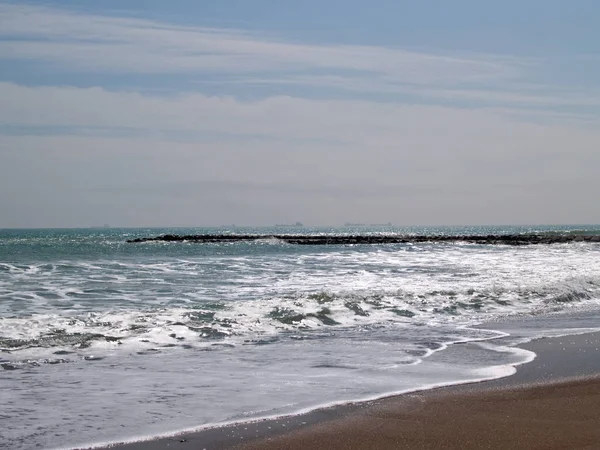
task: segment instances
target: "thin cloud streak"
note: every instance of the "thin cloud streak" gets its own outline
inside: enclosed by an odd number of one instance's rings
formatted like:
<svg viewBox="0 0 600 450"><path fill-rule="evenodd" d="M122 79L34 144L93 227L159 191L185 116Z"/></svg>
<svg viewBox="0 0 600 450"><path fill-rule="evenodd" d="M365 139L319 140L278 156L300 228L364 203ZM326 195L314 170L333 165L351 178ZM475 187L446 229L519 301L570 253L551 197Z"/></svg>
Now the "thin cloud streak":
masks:
<svg viewBox="0 0 600 450"><path fill-rule="evenodd" d="M228 82L243 85L272 85L309 86L351 92L407 95L439 102L471 102L476 101L478 106L507 105L513 105L526 108L579 107L600 107L600 92L579 91L575 90L565 91L550 87L543 90L523 87L518 84L513 85L509 83L500 88L477 89L467 88L447 88L435 86L425 86L398 82L388 77L361 78L338 75L294 75L281 78L261 78L257 77L231 78ZM525 112L535 115L536 111L532 110ZM544 111L538 110L541 115L545 115Z"/></svg>
<svg viewBox="0 0 600 450"><path fill-rule="evenodd" d="M573 115L545 110L541 111L515 108L481 108L472 110L446 106L400 104L391 102L381 103L364 100L338 99L309 99L286 96L279 96L245 102L230 96L211 96L190 92L167 96L151 95L128 91L112 91L101 88L48 87L32 87L0 82L0 96L4 101L0 109L0 124L6 132L24 128L62 127L89 134L110 134L149 135L172 133L171 139L200 138L204 140L237 139L273 139L288 142L295 140L315 143L324 142L335 145L360 144L396 145L399 137L414 130L433 131L469 126L473 130L488 130L491 124L506 124L515 129L526 129L526 122L554 123L564 121L585 125L597 123L593 115ZM440 116L444 116L444 121L435 121ZM35 133L43 133L44 129L37 129Z"/></svg>
<svg viewBox="0 0 600 450"><path fill-rule="evenodd" d="M311 45L286 42L238 30L180 26L156 21L71 13L70 11L10 4L0 4L0 36L9 39L0 43L0 57L57 62L82 70L135 73L167 73L220 71L237 73L321 70L342 70L372 74L384 74L400 82L423 84L434 83L445 85L468 82L484 82L519 77L532 62L511 57L487 56L467 57L413 52L395 48L354 45Z"/></svg>
<svg viewBox="0 0 600 450"><path fill-rule="evenodd" d="M540 70L544 62L540 60L494 55L441 54L411 51L390 47L357 45L307 44L289 42L241 30L183 26L159 21L78 13L59 9L0 2L0 60L20 60L49 65L58 73L86 72L136 75L177 74L198 78L218 74L220 85L273 88L279 86L325 89L329 92L343 92L346 96L382 94L413 97L425 102L451 103L466 102L480 106L506 106L559 108L596 107L600 105L600 94L589 95L550 86L541 91L536 86L534 72Z"/></svg>

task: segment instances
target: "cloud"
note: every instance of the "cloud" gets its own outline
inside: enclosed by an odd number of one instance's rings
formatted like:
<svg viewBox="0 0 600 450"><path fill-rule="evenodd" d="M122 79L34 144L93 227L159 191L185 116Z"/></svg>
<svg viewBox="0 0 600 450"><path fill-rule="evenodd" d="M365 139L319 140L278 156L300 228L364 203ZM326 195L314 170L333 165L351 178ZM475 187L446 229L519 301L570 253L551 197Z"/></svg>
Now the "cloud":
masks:
<svg viewBox="0 0 600 450"><path fill-rule="evenodd" d="M538 59L496 55L410 51L396 47L330 44L326 43L310 44L286 41L280 38L241 30L179 25L160 21L73 12L68 10L0 2L0 60L22 60L44 65L60 73L85 72L137 75L162 74L177 74L195 78L200 82L208 75L219 76L219 86L295 86L358 94L384 94L406 96L429 102L448 103L464 102L486 106L512 105L536 107L572 107L599 106L600 94L565 90L550 86L545 91L535 87L535 73L542 70L544 61Z"/></svg>
<svg viewBox="0 0 600 450"><path fill-rule="evenodd" d="M0 200L4 226L83 224L105 223L131 225L248 223L263 224L301 220L307 223L342 223L349 221L420 223L594 222L600 219L590 206L600 186L596 169L600 164L600 134L595 127L521 122L493 111L350 100L306 99L284 96L250 101L188 93L167 97L97 88L31 87L0 83L0 120L6 130L20 126L23 132L0 135L0 191L14 193ZM26 130L38 127L36 135ZM31 210L41 212L37 219Z"/></svg>
<svg viewBox="0 0 600 450"><path fill-rule="evenodd" d="M132 133L179 133L179 138L191 134L194 139L255 138L313 141L321 140L340 145L351 143L396 145L398 135L426 130L440 134L469 125L469 134L484 134L492 124L508 123L513 129L525 129L526 125L500 116L492 111L483 115L478 111L429 105L413 105L356 100L310 99L286 96L279 96L245 102L230 96L209 96L192 92L169 96L150 95L131 91L111 91L100 87L88 88L62 87L32 87L0 82L0 96L4 101L0 109L0 123L11 127L75 127L91 132L95 129L114 131L123 130ZM514 113L500 110L501 113Z"/></svg>
<svg viewBox="0 0 600 450"><path fill-rule="evenodd" d="M536 85L530 72L540 61L482 55L455 55L409 51L390 47L326 44L303 44L238 30L188 27L147 20L74 13L66 10L0 3L0 62L18 59L65 74L95 73L100 84L105 74L137 74L141 87L147 74L170 73L194 78L216 73L230 95L212 95L196 91L181 91L167 95L151 94L141 88L49 86L25 86L14 81L0 81L0 190L12 194L0 197L0 226L85 226L108 222L114 225L151 225L302 222L319 224L353 222L439 223L599 222L600 216L589 207L600 187L596 169L600 164L596 93ZM267 93L245 101L232 94L238 84L244 89L260 84L270 87L282 86L287 95ZM301 97L287 86L324 89L326 94ZM331 95L334 89L347 95Z"/></svg>
<svg viewBox="0 0 600 450"><path fill-rule="evenodd" d="M473 83L511 79L519 76L531 62L511 57L487 56L463 56L409 51L398 48L357 45L309 44L295 43L238 30L182 26L156 21L76 13L64 10L6 3L0 5L0 38L0 58L5 58L52 62L65 69L125 73L258 73L280 77L283 73L340 72L349 77L387 77L396 82L424 85L430 84L453 85L457 83Z"/></svg>
<svg viewBox="0 0 600 450"><path fill-rule="evenodd" d="M519 108L517 112L543 116L554 114L564 117L568 115L572 118L585 116L589 119L598 119L598 114L584 114L574 111L568 113L556 111L559 108L576 109L593 107L597 109L600 105L600 92L592 89L566 89L553 86L524 86L518 83L500 84L483 88L460 86L452 87L432 84L422 85L402 83L389 77L379 77L361 78L327 74L325 75L292 75L280 78L272 77L256 77L248 76L229 79L229 83L242 85L271 86L275 85L288 86L308 86L345 91L349 93L377 93L408 97L413 103L417 101L441 104L459 104L486 108L504 106Z"/></svg>
<svg viewBox="0 0 600 450"><path fill-rule="evenodd" d="M121 130L130 136L213 142L227 140L237 144L248 141L272 140L285 144L295 141L309 145L322 144L334 147L353 145L396 148L408 142L428 142L428 147L443 141L445 147L453 145L453 138L461 142L468 139L480 145L491 139L508 143L514 138L525 139L538 139L542 134L562 139L570 134L563 130L576 130L576 136L595 136L595 128L573 127L526 123L506 116L502 110L477 110L429 105L415 105L347 99L310 99L286 96L278 96L246 102L229 96L209 96L193 92L162 96L129 91L108 90L100 87L88 88L64 87L33 87L0 82L0 97L4 100L0 108L0 123L6 128L41 128L50 131L57 127L64 127L90 134L109 134Z"/></svg>

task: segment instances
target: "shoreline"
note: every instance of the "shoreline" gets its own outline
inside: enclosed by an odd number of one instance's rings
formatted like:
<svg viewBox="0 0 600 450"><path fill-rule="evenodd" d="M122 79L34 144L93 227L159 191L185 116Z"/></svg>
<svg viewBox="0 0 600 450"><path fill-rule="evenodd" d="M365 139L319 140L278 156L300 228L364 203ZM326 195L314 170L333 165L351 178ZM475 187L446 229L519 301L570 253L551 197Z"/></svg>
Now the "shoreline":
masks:
<svg viewBox="0 0 600 450"><path fill-rule="evenodd" d="M366 447L352 447L349 441L343 447L339 436L333 439L333 433L348 435L351 431L361 429L360 424L366 425L379 410L391 411L396 415L400 413L411 416L416 398L420 404L436 404L444 399L450 405L475 399L503 403L511 398L518 403L518 394L539 395L550 392L554 389L567 389L573 397L581 398L580 392L600 391L600 332L538 339L516 347L534 352L536 356L534 360L517 366L515 374L486 381L463 383L387 396L375 400L349 403L316 409L307 413L270 419L265 419L211 428L138 442L100 446L94 448L127 450L196 449L211 450L269 448L318 448L311 439L324 439L329 435L333 440L326 446L340 442L339 448L369 448L371 444ZM371 448L404 448L403 447L384 447ZM462 442L460 446L443 448L462 448ZM600 407L598 417L600 421Z"/></svg>

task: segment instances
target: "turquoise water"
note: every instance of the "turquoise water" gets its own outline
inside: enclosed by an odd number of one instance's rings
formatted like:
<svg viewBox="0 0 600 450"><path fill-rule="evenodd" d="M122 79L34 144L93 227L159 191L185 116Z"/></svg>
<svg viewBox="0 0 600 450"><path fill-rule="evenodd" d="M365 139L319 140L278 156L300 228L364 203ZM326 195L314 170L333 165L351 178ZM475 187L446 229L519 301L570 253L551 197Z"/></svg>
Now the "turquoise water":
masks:
<svg viewBox="0 0 600 450"><path fill-rule="evenodd" d="M165 234L237 233L368 234L490 234L579 232L600 233L600 226L543 226L535 227L423 227L148 229L0 230L0 393L3 406L0 448L55 448L157 435L193 427L301 411L326 404L376 397L394 392L505 375L530 356L517 349L494 348L493 343L507 332L493 330L493 322L511 317L536 319L535 335L553 334L561 327L539 325L548 314L595 314L600 296L600 245L579 243L523 247L452 244L415 244L297 247L269 239L246 242L209 244L152 242L127 245L127 239ZM464 341L484 342L476 354L463 354L441 364L430 357ZM579 321L570 328L584 328Z"/></svg>

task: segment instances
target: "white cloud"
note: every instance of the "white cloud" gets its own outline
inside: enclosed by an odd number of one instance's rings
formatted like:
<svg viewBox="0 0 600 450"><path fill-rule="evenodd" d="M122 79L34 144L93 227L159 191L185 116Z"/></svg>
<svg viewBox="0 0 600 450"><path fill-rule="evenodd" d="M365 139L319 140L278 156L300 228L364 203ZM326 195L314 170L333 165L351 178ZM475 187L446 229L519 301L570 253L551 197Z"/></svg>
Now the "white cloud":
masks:
<svg viewBox="0 0 600 450"><path fill-rule="evenodd" d="M595 135L595 130L578 127L562 127L528 124L503 116L504 110L472 110L437 106L411 105L355 100L310 99L285 96L272 97L253 101L241 101L232 97L208 96L196 93L183 93L173 96L146 95L129 91L111 91L100 87L90 88L60 87L32 87L0 82L0 97L4 100L0 108L0 124L12 127L67 127L71 128L120 130L138 134L175 133L189 133L196 139L212 140L260 138L274 140L323 141L331 145L373 145L394 147L407 140L452 136L463 140L467 138L480 145L489 140L496 142L504 135L504 139L560 135L561 130L577 130L576 135ZM444 140L446 146L453 142Z"/></svg>
<svg viewBox="0 0 600 450"><path fill-rule="evenodd" d="M437 83L445 85L511 78L519 76L529 61L508 57L474 56L470 57L412 52L396 48L354 45L312 45L288 42L237 30L182 26L147 20L73 13L61 10L10 4L0 4L0 36L11 39L0 42L0 57L54 61L81 69L133 73L205 72L210 71L241 73L252 72L334 70L392 77L395 81L420 84Z"/></svg>
<svg viewBox="0 0 600 450"><path fill-rule="evenodd" d="M309 86L363 93L397 94L428 101L449 104L459 102L485 107L511 105L519 108L520 113L545 116L551 113L563 117L568 114L555 111L557 107L575 108L600 106L600 92L592 89L561 89L550 86L522 86L516 83L510 83L506 85L498 84L493 88L451 87L432 84L426 85L406 84L389 77L378 77L362 78L337 75L292 75L281 78L271 77L255 77L249 76L228 80L229 83L236 83L240 85L267 85ZM582 113L570 112L570 118L581 117ZM591 114L588 118L598 119L598 114Z"/></svg>
<svg viewBox="0 0 600 450"><path fill-rule="evenodd" d="M87 71L118 74L180 74L200 78L208 74L218 74L225 77L219 81L220 85L271 86L282 85L332 89L348 93L385 93L397 95L408 95L428 101L447 102L468 102L488 106L504 105L562 107L599 106L599 93L572 92L550 87L545 92L535 88L534 70L540 70L544 61L506 56L406 51L401 48L378 46L298 43L240 30L184 26L158 21L79 13L58 9L0 2L0 59L18 59L49 64L60 72Z"/></svg>
<svg viewBox="0 0 600 450"><path fill-rule="evenodd" d="M592 127L522 123L491 111L346 100L325 100L278 97L249 102L190 93L168 98L94 88L27 87L6 83L0 84L0 120L10 132L22 128L27 135L0 136L0 191L15 193L0 200L4 226L83 224L105 223L129 225L149 224L264 223L301 220L310 223L342 223L347 220L402 223L563 222L600 220L590 205L600 186L598 179L600 133ZM56 127L73 127L74 135L42 135ZM41 213L36 223L28 214L33 210ZM114 137L118 128L127 130L125 137ZM30 127L43 127L35 137ZM93 128L102 127L102 133L93 135ZM53 214L46 205L55 205Z"/></svg>
<svg viewBox="0 0 600 450"><path fill-rule="evenodd" d="M476 138L500 131L509 126L512 130L547 130L543 127L518 123L493 113L483 114L479 111L433 106L407 105L354 100L306 99L282 96L246 102L230 97L213 97L195 93L184 93L174 96L162 97L131 92L109 91L102 88L44 87L29 87L0 82L0 97L5 100L0 108L0 123L14 127L63 127L121 129L139 133L184 132L214 139L215 134L220 135L289 140L321 140L344 145L352 144L397 146L399 141L416 134L421 139L428 134L451 135L457 130L461 135Z"/></svg>

